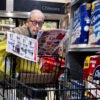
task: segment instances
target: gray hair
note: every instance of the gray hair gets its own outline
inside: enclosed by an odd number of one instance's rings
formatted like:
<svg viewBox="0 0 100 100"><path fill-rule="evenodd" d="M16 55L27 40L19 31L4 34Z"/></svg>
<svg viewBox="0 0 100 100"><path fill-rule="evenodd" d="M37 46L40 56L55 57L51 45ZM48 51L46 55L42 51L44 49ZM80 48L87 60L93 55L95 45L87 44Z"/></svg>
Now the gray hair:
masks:
<svg viewBox="0 0 100 100"><path fill-rule="evenodd" d="M29 18L33 17L31 16L37 13L40 14L44 21L44 17L45 17L42 11L38 10L39 9L35 9L31 11L30 14Z"/></svg>

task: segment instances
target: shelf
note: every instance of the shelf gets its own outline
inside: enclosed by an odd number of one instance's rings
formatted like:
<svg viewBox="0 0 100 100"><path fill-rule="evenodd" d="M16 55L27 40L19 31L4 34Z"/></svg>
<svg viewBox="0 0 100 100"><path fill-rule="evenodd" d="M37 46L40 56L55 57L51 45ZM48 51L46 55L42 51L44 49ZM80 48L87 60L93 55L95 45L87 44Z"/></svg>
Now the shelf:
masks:
<svg viewBox="0 0 100 100"><path fill-rule="evenodd" d="M92 51L93 52L100 51L100 45L90 46L92 45L83 44L81 45L74 45L70 46L69 50L67 51L76 51L81 52L82 51L91 52Z"/></svg>
<svg viewBox="0 0 100 100"><path fill-rule="evenodd" d="M0 31L0 35L4 35L5 33L5 31Z"/></svg>
<svg viewBox="0 0 100 100"><path fill-rule="evenodd" d="M14 28L15 26L16 25L4 24L0 24L0 26L9 27Z"/></svg>
<svg viewBox="0 0 100 100"><path fill-rule="evenodd" d="M76 3L78 3L82 2L80 0L76 0L70 5L72 6L79 5Z"/></svg>
<svg viewBox="0 0 100 100"><path fill-rule="evenodd" d="M0 37L2 35L4 35L4 33L0 33Z"/></svg>

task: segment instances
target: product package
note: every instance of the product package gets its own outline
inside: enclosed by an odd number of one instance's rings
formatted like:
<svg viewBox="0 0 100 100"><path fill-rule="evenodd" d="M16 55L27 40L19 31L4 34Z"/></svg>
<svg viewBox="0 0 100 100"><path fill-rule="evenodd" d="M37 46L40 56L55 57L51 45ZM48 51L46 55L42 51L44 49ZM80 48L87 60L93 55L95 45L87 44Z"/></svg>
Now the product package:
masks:
<svg viewBox="0 0 100 100"><path fill-rule="evenodd" d="M86 75L83 75L85 79L89 80L93 79L91 80L96 79L100 79L100 56L96 55L92 56L87 56L84 62L84 66L83 73ZM97 73L95 73L97 69L98 69ZM99 76L98 77L98 78L95 77ZM99 75L96 75L97 74Z"/></svg>
<svg viewBox="0 0 100 100"><path fill-rule="evenodd" d="M40 65L40 69L42 73L55 73L55 80L59 78L58 77L64 72L65 63L65 60L61 58L56 58L48 56L47 58L47 56L43 56L43 58L42 56L39 63Z"/></svg>
<svg viewBox="0 0 100 100"><path fill-rule="evenodd" d="M100 45L100 1L98 0L96 2L95 0L92 4L91 18L91 22L89 36L89 44L92 45Z"/></svg>
<svg viewBox="0 0 100 100"><path fill-rule="evenodd" d="M81 83L77 81L73 80L71 80L70 89L71 90L70 94L70 98L67 100L78 100L76 99L80 100L84 100L84 91L85 93L84 89L85 91L85 86Z"/></svg>
<svg viewBox="0 0 100 100"><path fill-rule="evenodd" d="M92 98L100 97L100 90L97 88L100 88L100 56L96 55L98 56L95 55L93 56L87 56L84 63L83 76L84 79L86 84L86 88L90 89L91 87L91 90L88 90L87 94L88 93L87 95Z"/></svg>
<svg viewBox="0 0 100 100"><path fill-rule="evenodd" d="M90 24L91 10L91 4L87 3L83 3L76 11L74 15L73 24L73 29L72 40L71 38L72 42L71 40L72 43L70 44L87 44L88 43L89 31Z"/></svg>

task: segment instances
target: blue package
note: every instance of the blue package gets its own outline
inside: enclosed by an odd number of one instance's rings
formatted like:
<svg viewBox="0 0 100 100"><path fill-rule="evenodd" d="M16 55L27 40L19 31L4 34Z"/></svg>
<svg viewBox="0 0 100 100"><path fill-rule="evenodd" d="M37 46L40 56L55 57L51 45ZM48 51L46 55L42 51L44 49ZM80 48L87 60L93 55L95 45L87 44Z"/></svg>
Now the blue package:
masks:
<svg viewBox="0 0 100 100"><path fill-rule="evenodd" d="M88 3L83 3L77 10L75 13L73 21L73 33L74 31L73 35L74 33L73 37L75 38L73 38L74 40L73 44L87 44L88 43L89 33L90 22L91 12L91 5Z"/></svg>
<svg viewBox="0 0 100 100"><path fill-rule="evenodd" d="M80 14L79 7L75 12L73 20L73 33L72 40L72 44L79 44L80 42L80 37L81 31L80 33L81 28L80 21Z"/></svg>
<svg viewBox="0 0 100 100"><path fill-rule="evenodd" d="M87 44L88 43L89 33L90 22L91 12L91 8L90 4L86 3L83 3L80 7L80 11L81 15L80 13L81 20L80 25L81 23L81 31L80 40L80 44Z"/></svg>
<svg viewBox="0 0 100 100"><path fill-rule="evenodd" d="M96 1L92 3L92 7L91 20L91 25L93 32L91 36L90 36L89 37L89 41L92 41L88 43L91 44L100 45L100 1L98 1L100 0ZM92 39L91 37L92 36L94 38L96 39Z"/></svg>
<svg viewBox="0 0 100 100"><path fill-rule="evenodd" d="M72 79L70 87L71 92L70 97L71 100L84 100L85 86L81 83L77 81L73 81Z"/></svg>

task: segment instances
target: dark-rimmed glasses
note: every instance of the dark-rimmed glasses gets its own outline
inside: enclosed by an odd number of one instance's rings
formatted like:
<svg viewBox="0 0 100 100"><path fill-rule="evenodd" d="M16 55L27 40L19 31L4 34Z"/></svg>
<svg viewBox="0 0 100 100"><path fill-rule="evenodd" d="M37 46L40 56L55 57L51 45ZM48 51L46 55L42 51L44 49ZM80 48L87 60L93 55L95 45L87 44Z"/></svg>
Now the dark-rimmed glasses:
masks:
<svg viewBox="0 0 100 100"><path fill-rule="evenodd" d="M32 22L33 25L37 25L38 23L38 26L41 26L45 23L41 21L31 20L29 21Z"/></svg>

